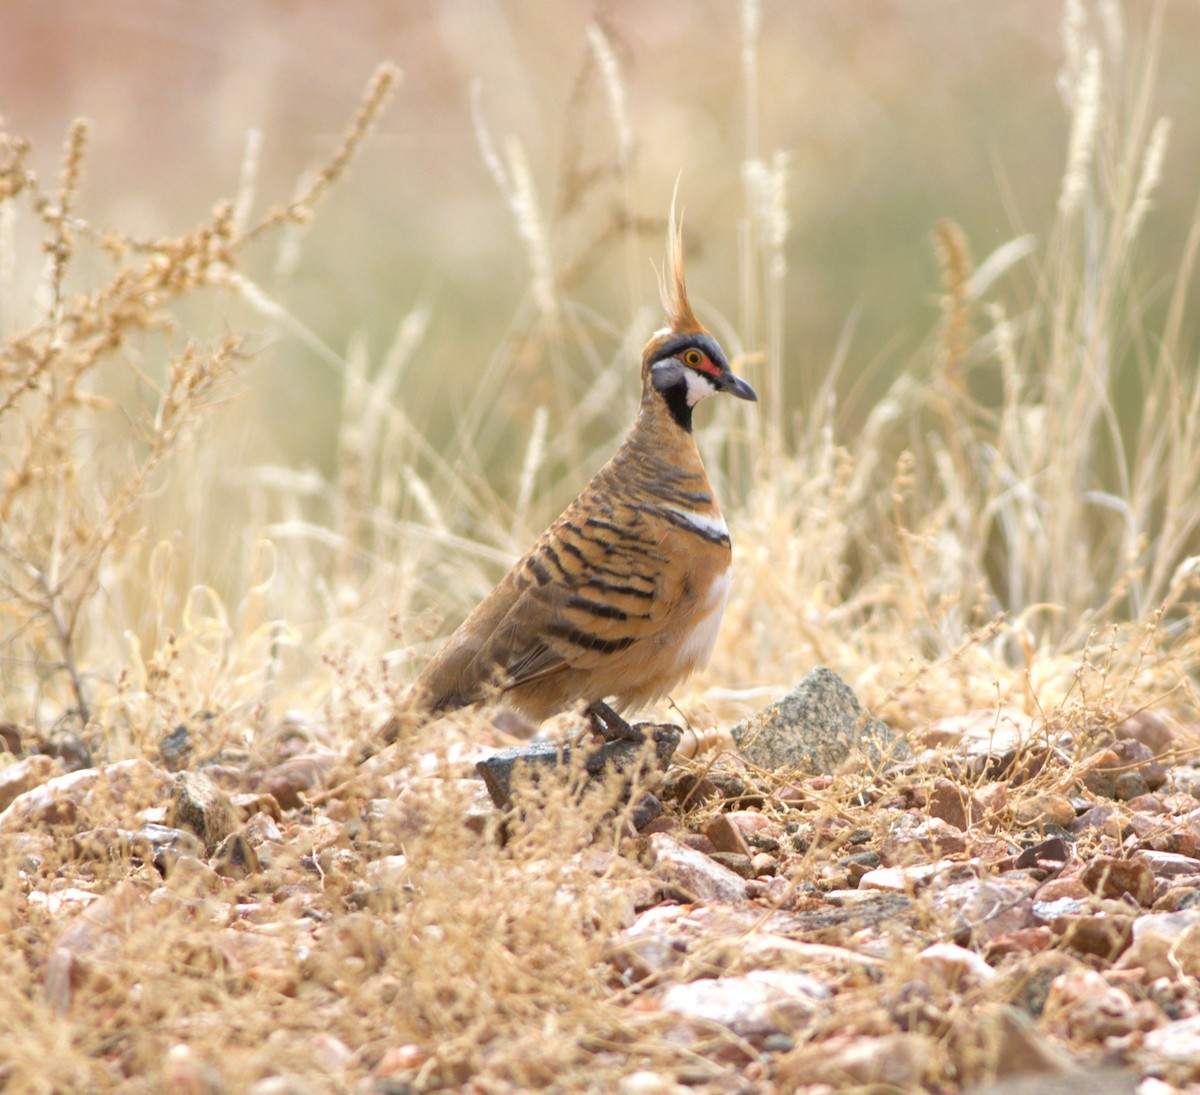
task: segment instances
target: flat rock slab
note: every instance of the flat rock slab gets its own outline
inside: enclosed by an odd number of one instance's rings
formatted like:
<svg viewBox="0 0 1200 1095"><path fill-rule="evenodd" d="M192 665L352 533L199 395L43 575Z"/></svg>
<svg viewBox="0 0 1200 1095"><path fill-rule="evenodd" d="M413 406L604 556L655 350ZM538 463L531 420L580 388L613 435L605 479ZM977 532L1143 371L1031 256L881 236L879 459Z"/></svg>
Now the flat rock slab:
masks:
<svg viewBox="0 0 1200 1095"><path fill-rule="evenodd" d="M786 697L732 728L731 734L739 753L750 763L764 770L798 770L814 774L834 775L852 755L861 755L875 768L886 760L908 759L912 752L885 723L869 715L859 702L853 690L834 672L821 665L808 674Z"/></svg>
<svg viewBox="0 0 1200 1095"><path fill-rule="evenodd" d="M572 745L543 742L501 751L476 764L476 768L496 806L501 809L510 808L513 798L513 780L519 773L536 780L538 772L554 770L569 771L577 764L590 780L600 780L613 773L631 773L642 762L652 759L655 767L665 769L679 744L681 733L675 726L638 724L649 740L642 742L620 739L597 745Z"/></svg>

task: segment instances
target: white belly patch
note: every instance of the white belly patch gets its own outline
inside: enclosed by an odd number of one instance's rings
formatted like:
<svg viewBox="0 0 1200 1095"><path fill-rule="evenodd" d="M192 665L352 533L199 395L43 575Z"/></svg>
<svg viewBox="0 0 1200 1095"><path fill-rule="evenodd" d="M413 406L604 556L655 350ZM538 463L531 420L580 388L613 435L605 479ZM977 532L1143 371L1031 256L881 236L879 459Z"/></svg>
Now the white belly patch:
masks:
<svg viewBox="0 0 1200 1095"><path fill-rule="evenodd" d="M732 572L728 569L713 581L704 605L699 608L699 615L695 625L679 653L680 670L685 674L706 665L711 657L728 597Z"/></svg>

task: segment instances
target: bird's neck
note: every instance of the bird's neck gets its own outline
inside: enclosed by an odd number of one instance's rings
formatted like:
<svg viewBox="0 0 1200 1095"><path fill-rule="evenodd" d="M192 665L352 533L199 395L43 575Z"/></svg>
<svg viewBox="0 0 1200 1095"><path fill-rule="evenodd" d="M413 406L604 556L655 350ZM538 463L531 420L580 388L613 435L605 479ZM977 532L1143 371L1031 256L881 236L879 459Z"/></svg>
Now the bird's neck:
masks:
<svg viewBox="0 0 1200 1095"><path fill-rule="evenodd" d="M714 496L693 434L681 427L661 393L651 391L643 399L633 426L611 463L623 477L631 477L650 493L661 494L674 504L705 511L716 508Z"/></svg>

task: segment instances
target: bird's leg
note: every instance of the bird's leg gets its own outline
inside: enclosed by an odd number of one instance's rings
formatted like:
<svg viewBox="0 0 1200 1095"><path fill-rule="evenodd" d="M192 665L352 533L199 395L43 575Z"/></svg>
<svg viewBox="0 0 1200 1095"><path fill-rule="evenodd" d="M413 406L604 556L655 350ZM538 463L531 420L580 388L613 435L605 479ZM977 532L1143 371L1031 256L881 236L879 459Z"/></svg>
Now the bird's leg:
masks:
<svg viewBox="0 0 1200 1095"><path fill-rule="evenodd" d="M590 720L595 731L603 736L606 741L625 740L640 742L645 740L644 734L625 720L603 701L595 701L586 708L585 713Z"/></svg>

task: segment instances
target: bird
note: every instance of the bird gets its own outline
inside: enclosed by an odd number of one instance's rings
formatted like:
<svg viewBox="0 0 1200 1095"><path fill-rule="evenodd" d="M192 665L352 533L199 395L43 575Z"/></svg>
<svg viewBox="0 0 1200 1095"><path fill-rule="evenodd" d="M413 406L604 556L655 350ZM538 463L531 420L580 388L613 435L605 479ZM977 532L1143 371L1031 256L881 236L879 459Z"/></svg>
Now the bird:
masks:
<svg viewBox="0 0 1200 1095"><path fill-rule="evenodd" d="M658 280L667 324L650 336L641 358L641 400L634 423L614 455L470 614L420 672L409 693L412 707L431 716L495 700L538 722L580 703L592 726L606 738L642 738L622 715L654 702L709 661L731 585L731 539L693 434L693 412L700 402L719 393L756 402L755 390L733 371L719 344L694 315L685 280L681 224L672 205L667 232L667 260Z"/></svg>

